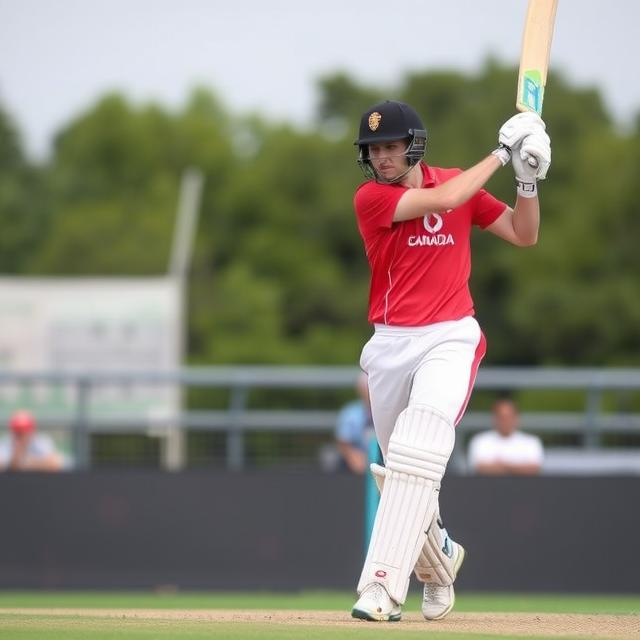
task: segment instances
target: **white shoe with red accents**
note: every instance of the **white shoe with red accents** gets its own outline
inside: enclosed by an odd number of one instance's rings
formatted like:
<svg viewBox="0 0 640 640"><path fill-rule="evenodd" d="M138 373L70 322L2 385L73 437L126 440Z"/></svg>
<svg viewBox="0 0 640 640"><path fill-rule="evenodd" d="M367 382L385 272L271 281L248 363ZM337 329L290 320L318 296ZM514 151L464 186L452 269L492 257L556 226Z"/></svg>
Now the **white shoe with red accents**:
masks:
<svg viewBox="0 0 640 640"><path fill-rule="evenodd" d="M351 613L352 617L370 621L385 621L393 622L401 620L401 607L391 599L384 586L378 583L371 583L363 589L358 600L354 605Z"/></svg>

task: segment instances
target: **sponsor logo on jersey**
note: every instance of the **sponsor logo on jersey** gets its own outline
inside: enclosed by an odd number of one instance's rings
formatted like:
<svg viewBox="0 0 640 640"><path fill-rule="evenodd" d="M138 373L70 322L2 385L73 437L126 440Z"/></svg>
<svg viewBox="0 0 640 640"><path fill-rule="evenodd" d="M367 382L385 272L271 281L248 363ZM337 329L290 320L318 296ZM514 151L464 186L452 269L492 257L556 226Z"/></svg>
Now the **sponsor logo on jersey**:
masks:
<svg viewBox="0 0 640 640"><path fill-rule="evenodd" d="M444 246L456 244L451 233L437 233L442 230L444 223L442 216L436 212L423 216L423 225L428 234L416 235L409 236L408 241L408 246L412 247L421 246Z"/></svg>
<svg viewBox="0 0 640 640"><path fill-rule="evenodd" d="M442 217L436 213L428 214L423 217L423 225L427 231L433 234L437 233L442 228L444 223Z"/></svg>
<svg viewBox="0 0 640 640"><path fill-rule="evenodd" d="M408 242L408 246L412 247L419 246L439 246L454 245L455 243L451 234L438 234L433 236L425 235L415 235L409 236Z"/></svg>

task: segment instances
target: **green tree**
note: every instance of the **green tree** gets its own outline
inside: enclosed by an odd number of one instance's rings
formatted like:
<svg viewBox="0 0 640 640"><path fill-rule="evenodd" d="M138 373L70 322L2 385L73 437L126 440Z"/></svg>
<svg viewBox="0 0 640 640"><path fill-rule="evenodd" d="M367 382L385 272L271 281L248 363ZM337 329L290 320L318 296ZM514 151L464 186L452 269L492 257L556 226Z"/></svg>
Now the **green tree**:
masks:
<svg viewBox="0 0 640 640"><path fill-rule="evenodd" d="M118 93L105 96L59 132L49 164L35 168L26 161L10 118L0 111L0 220L7 231L0 236L0 260L5 271L51 274L156 274L166 271L181 175L189 165L200 168L206 181L189 285L189 358L197 363L354 363L371 329L367 323L368 269L352 208L353 191L362 179L356 164L355 140L362 111L386 96L411 102L423 116L428 132L427 163L466 168L493 149L500 124L513 113L515 69L488 60L476 74L445 70L409 73L393 87L367 86L340 72L319 79L317 118L305 128L266 119L259 114L232 115L209 90L195 89L183 107L171 112L159 105L134 105ZM636 177L640 163L640 118L631 131L620 131L608 114L598 90L573 87L561 74L550 75L544 113L553 141L553 161L548 180L540 185L543 218L538 246L519 250L482 231L474 232L472 288L479 319L489 339L488 362L506 364L562 363L567 364L638 363L640 303L636 293L640 258L634 243L640 231L636 210L640 188ZM508 167L491 179L488 190L511 205L515 200L512 170Z"/></svg>
<svg viewBox="0 0 640 640"><path fill-rule="evenodd" d="M231 158L225 124L227 116L216 100L209 93L199 90L194 92L183 112L176 116L155 105L135 107L118 94L107 95L93 108L68 125L56 138L53 157L49 168L51 228L46 241L32 267L33 272L108 274L156 274L165 272L168 262L181 174L188 166L197 166L207 174L209 190L215 189L230 169L228 165Z"/></svg>
<svg viewBox="0 0 640 640"><path fill-rule="evenodd" d="M0 107L0 230L0 272L7 274L19 273L24 270L33 258L34 249L45 234L44 207L44 190L41 172L27 161L22 145L19 133L9 114Z"/></svg>

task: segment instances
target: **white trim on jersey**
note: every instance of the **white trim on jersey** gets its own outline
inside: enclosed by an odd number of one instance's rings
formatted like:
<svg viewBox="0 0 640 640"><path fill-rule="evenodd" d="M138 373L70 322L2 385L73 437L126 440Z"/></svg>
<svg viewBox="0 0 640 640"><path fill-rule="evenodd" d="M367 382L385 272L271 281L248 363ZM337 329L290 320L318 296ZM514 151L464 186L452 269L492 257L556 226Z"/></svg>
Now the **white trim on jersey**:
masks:
<svg viewBox="0 0 640 640"><path fill-rule="evenodd" d="M387 290L385 293L385 301L384 320L385 324L388 324L387 318L388 310L388 298L393 287L391 275L391 266L388 270L388 275L389 285Z"/></svg>

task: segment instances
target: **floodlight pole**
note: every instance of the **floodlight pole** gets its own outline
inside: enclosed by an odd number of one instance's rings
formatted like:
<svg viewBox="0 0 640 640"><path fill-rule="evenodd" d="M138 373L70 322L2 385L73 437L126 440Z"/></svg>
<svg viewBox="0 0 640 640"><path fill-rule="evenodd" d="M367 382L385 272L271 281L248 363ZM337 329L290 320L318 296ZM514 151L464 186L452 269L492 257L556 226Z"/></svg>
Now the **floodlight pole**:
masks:
<svg viewBox="0 0 640 640"><path fill-rule="evenodd" d="M183 173L180 193L169 268L169 275L186 281L190 264L198 217L204 180L202 172L192 167L186 169Z"/></svg>
<svg viewBox="0 0 640 640"><path fill-rule="evenodd" d="M179 364L183 366L187 349L188 315L187 306L188 272L191 259L202 195L204 176L200 170L192 167L185 170L182 177L172 248L168 272L169 277L176 279L180 298L178 314L179 334ZM162 465L166 470L181 470L185 465L185 440L184 431L181 424L176 424L168 430L164 443ZM178 412L182 415L183 392L181 387L178 387Z"/></svg>

